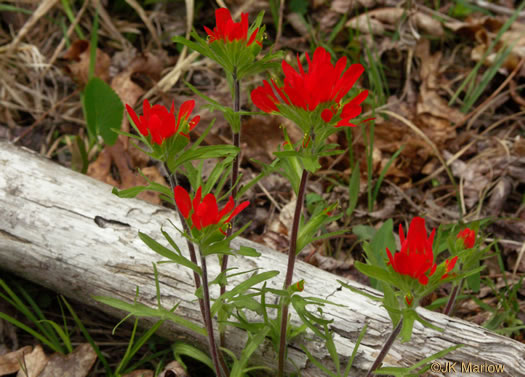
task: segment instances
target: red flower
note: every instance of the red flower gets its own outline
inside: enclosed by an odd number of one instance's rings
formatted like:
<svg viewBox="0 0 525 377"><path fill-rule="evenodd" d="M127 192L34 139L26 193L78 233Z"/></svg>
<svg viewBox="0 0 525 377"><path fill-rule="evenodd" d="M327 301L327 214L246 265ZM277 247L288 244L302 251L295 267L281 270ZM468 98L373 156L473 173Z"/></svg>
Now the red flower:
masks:
<svg viewBox="0 0 525 377"><path fill-rule="evenodd" d="M457 261L458 257L456 256L450 260L448 258L445 262L446 269L445 274L441 277L441 281L442 280L448 277L448 273L453 269Z"/></svg>
<svg viewBox="0 0 525 377"><path fill-rule="evenodd" d="M229 200L222 210L219 211L216 199L214 195L210 193L201 199L202 193L202 187L199 187L192 201L187 191L181 186L174 187L174 196L176 204L184 218L189 219L191 212L191 221L193 226L199 230L208 226L222 223L226 224L230 222L232 218L238 214L250 204L248 200L235 207L232 195Z"/></svg>
<svg viewBox="0 0 525 377"><path fill-rule="evenodd" d="M253 31L248 41L248 13L241 13L241 21L237 23L233 22L229 9L224 8L220 8L215 11L216 23L216 27L212 30L205 26L204 28L209 37L209 43L219 40L226 42L239 41L247 41L247 46L250 46L254 42L262 47L261 42L256 39L258 28Z"/></svg>
<svg viewBox="0 0 525 377"><path fill-rule="evenodd" d="M293 69L287 62L283 60L282 67L285 77L283 81L284 85L280 87L271 79L272 86L264 79L263 85L253 90L251 96L253 103L264 112L279 112L279 105L285 105L299 107L306 111L312 112L320 105L328 107L321 112L321 118L326 122L330 122L335 114L340 110L339 103L350 90L364 71L362 64L352 64L347 69L347 57L340 58L334 66L331 62L330 54L323 47L318 47L315 51L312 60L307 53L308 72L304 71L298 57L297 57L299 72ZM356 126L348 121L361 114L361 104L366 98L369 92L365 90L358 95L343 107L336 127L347 126Z"/></svg>
<svg viewBox="0 0 525 377"><path fill-rule="evenodd" d="M195 105L195 101L191 100L184 102L181 106L178 116L177 121L175 121L174 103L173 103L169 112L166 107L156 104L152 108L148 100L144 100L143 105L143 115L139 118L135 112L130 106L126 104L126 108L135 125L143 136L151 135L153 142L159 145L161 145L165 139L170 137L177 133L182 121L188 121L190 115ZM197 125L200 120L200 116L195 116L189 123L189 132ZM182 135L189 138L187 134L181 132Z"/></svg>
<svg viewBox="0 0 525 377"><path fill-rule="evenodd" d="M397 253L393 256L387 247L389 263L398 274L411 276L425 286L428 282L428 277L434 273L437 267L434 261L432 246L435 230L432 231L431 235L427 239L427 234L425 226L425 219L416 216L411 222L406 239L403 230L402 225L399 226L399 234L401 242L401 251Z"/></svg>
<svg viewBox="0 0 525 377"><path fill-rule="evenodd" d="M473 248L475 241L476 234L475 231L468 228L466 228L457 234L457 239L462 239L464 244L464 247L467 249Z"/></svg>

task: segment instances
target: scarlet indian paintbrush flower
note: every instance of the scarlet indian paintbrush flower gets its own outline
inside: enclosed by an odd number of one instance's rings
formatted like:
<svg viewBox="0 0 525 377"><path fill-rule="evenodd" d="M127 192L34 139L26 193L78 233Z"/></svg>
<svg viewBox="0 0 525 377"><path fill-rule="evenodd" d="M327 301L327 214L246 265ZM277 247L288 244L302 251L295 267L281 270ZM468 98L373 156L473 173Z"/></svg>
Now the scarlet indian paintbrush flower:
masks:
<svg viewBox="0 0 525 377"><path fill-rule="evenodd" d="M161 105L157 105L151 106L148 100L144 100L143 105L143 114L139 118L134 110L127 104L126 108L135 125L143 136L151 135L152 141L160 146L164 140L176 134L182 126L182 122L187 122L195 105L195 100L186 101L182 104L176 118L174 103L173 103L169 112L167 108ZM188 131L190 131L200 122L200 116L195 116L189 123ZM188 138L188 134L181 132L179 133Z"/></svg>
<svg viewBox="0 0 525 377"><path fill-rule="evenodd" d="M309 112L319 111L321 119L326 123L332 124L336 127L349 126L356 126L349 121L361 114L361 104L367 97L368 91L363 91L347 103L342 104L342 101L364 71L362 64L352 64L347 68L347 57L340 58L334 66L331 62L331 56L323 47L317 47L311 60L307 52L308 69L306 73L297 57L299 72L292 68L290 64L283 60L282 67L284 75L283 86L279 86L271 79L271 86L265 79L262 86L258 87L252 91L251 96L253 103L264 112L274 112L281 113L286 112L286 107L292 107Z"/></svg>
<svg viewBox="0 0 525 377"><path fill-rule="evenodd" d="M434 229L428 238L425 226L425 220L420 217L415 217L410 224L407 236L405 237L402 225L399 226L399 235L401 243L401 250L397 253L393 255L388 248L386 249L389 261L389 265L391 265L396 272L402 275L407 275L418 280L420 284L427 285L429 277L433 275L437 267L434 258L432 246L435 234ZM457 260L457 256L445 262L446 270L441 279L448 277L448 273L453 269Z"/></svg>
<svg viewBox="0 0 525 377"><path fill-rule="evenodd" d="M248 206L250 202L246 201L235 207L234 201L231 195L229 200L222 210L219 211L216 199L214 195L210 193L206 195L202 199L202 187L199 187L193 199L191 199L188 192L181 186L174 187L174 195L175 201L183 217L187 219L191 219L192 226L200 230L211 225L223 224L227 224L237 215Z"/></svg>
<svg viewBox="0 0 525 377"><path fill-rule="evenodd" d="M216 41L222 41L226 43L236 41L243 41L247 42L246 46L250 46L254 42L262 47L261 42L256 39L258 31L257 27L251 34L248 41L248 31L249 27L248 20L248 13L241 13L241 21L237 23L233 21L229 10L225 8L220 8L215 11L216 21L216 27L212 30L205 26L204 28L209 38L209 43L212 43Z"/></svg>
<svg viewBox="0 0 525 377"><path fill-rule="evenodd" d="M469 249L474 247L476 234L475 231L468 228L465 228L465 229L458 233L457 238L462 240L464 245L464 248Z"/></svg>

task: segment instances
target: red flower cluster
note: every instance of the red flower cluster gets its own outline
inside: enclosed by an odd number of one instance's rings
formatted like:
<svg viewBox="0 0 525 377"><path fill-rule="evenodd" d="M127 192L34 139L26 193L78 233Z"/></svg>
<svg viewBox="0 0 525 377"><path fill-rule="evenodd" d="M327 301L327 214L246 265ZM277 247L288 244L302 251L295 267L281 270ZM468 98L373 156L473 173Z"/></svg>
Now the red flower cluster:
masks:
<svg viewBox="0 0 525 377"><path fill-rule="evenodd" d="M191 214L191 221L193 226L199 230L208 226L223 223L229 223L233 217L237 215L251 203L246 201L235 207L234 201L231 195L228 202L220 212L214 195L210 193L205 196L201 201L202 191L202 187L199 187L192 201L187 191L181 186L174 187L174 196L176 204L184 218L188 219ZM225 221L223 220L229 214Z"/></svg>
<svg viewBox="0 0 525 377"><path fill-rule="evenodd" d="M475 239L476 235L475 231L468 228L466 228L457 234L457 239L462 239L464 244L465 249L469 249L473 247L475 243Z"/></svg>
<svg viewBox="0 0 525 377"><path fill-rule="evenodd" d="M248 37L248 13L241 13L241 21L237 23L233 22L229 9L224 8L220 8L215 11L216 23L216 27L212 30L205 26L204 28L208 35L210 43L219 40L226 42L239 41L246 41ZM252 33L247 43L248 46L255 42L262 47L261 41L256 40L258 29L257 27Z"/></svg>
<svg viewBox="0 0 525 377"><path fill-rule="evenodd" d="M191 100L184 102L179 110L177 120L175 119L174 102L169 113L166 107L156 104L152 108L148 100L144 100L143 105L143 115L139 118L135 112L130 106L126 104L126 108L134 123L143 136L151 135L153 142L159 145L166 139L176 134L182 121L188 121L190 115L195 105L195 101ZM200 122L200 116L195 116L189 123L189 132ZM187 134L181 132L181 135L190 138Z"/></svg>
<svg viewBox="0 0 525 377"><path fill-rule="evenodd" d="M321 113L322 119L328 123L339 110L339 103L342 99L351 89L364 70L362 64L353 64L346 69L347 61L346 57L340 58L334 66L331 62L330 54L323 47L318 47L315 51L312 60L307 53L308 72L304 71L297 56L299 72L295 71L287 62L283 60L282 67L285 77L283 81L284 86L280 87L271 79L272 86L265 79L263 85L253 90L251 96L253 103L264 112L279 112L279 105L283 104L299 107L307 111L313 111L320 105L329 105ZM358 95L343 107L339 120L335 127L348 126L356 126L348 121L361 114L361 104L366 98L369 92L365 90Z"/></svg>
<svg viewBox="0 0 525 377"><path fill-rule="evenodd" d="M398 274L410 276L418 281L423 285L427 285L429 277L433 275L437 267L434 261L432 246L435 233L435 229L427 239L427 234L425 226L425 220L419 217L415 217L410 224L407 236L405 237L402 225L399 226L399 235L401 243L401 251L397 253L393 256L389 249L387 248L389 263ZM457 256L446 262L446 272L440 279L445 279L456 264Z"/></svg>

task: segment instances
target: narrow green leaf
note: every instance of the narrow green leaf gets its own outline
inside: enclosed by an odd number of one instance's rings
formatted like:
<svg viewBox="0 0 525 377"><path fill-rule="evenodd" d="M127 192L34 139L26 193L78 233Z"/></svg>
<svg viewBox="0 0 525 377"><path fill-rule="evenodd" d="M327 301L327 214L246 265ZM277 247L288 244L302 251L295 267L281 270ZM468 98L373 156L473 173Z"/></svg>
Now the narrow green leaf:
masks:
<svg viewBox="0 0 525 377"><path fill-rule="evenodd" d="M242 245L237 252L240 255L250 257L259 257L261 254L256 249Z"/></svg>
<svg viewBox="0 0 525 377"><path fill-rule="evenodd" d="M114 375L110 367L108 362L95 341L93 339L76 313L64 296L60 296L63 302L69 311L75 323L82 333L84 337L92 347L95 352L103 365L105 370L108 377L113 377Z"/></svg>
<svg viewBox="0 0 525 377"><path fill-rule="evenodd" d="M201 276L202 274L201 268L186 258L170 250L151 238L147 235L139 231L139 238L149 247L160 255L169 259L176 263L184 266L189 268Z"/></svg>
<svg viewBox="0 0 525 377"><path fill-rule="evenodd" d="M213 363L210 357L199 349L189 344L181 342L176 342L172 345L172 349L175 357L182 355L190 357L208 366L211 370L215 370L214 369Z"/></svg>
<svg viewBox="0 0 525 377"><path fill-rule="evenodd" d="M216 300L211 309L212 316L213 314L214 316L222 303L227 301L238 295L243 293L252 287L264 281L272 278L278 275L280 271L267 271L253 276L241 283L236 286L222 295Z"/></svg>
<svg viewBox="0 0 525 377"><path fill-rule="evenodd" d="M176 168L188 161L203 159L218 158L231 156L235 156L239 152L239 148L232 145L212 145L208 146L204 146L189 150L179 156L176 160L168 161L168 167L170 171L175 171Z"/></svg>
<svg viewBox="0 0 525 377"><path fill-rule="evenodd" d="M206 331L198 325L165 309L152 308L141 303L136 302L132 304L124 301L109 297L101 296L94 296L93 299L102 303L131 314L132 315L138 317L154 317L166 320L169 320L201 335L206 335Z"/></svg>

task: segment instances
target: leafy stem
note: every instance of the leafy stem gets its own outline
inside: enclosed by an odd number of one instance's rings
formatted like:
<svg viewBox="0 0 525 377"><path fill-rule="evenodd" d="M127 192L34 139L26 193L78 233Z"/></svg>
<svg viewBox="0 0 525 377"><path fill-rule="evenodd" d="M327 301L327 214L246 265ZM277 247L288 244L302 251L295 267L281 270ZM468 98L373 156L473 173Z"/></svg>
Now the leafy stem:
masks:
<svg viewBox="0 0 525 377"><path fill-rule="evenodd" d="M203 257L201 257L203 276L203 292L207 292L204 296L204 300L201 298L198 299L200 311L206 328L208 333L213 335L213 327L211 322L210 311L209 296L207 276L207 270L205 273L205 262ZM166 163L165 165L164 163L172 193L176 185L178 185L177 179L175 174L170 173ZM187 240L187 243L190 256L191 262L197 265L197 259L195 247L191 241ZM214 342L210 344L210 349L212 352L212 357L217 355L224 370L228 370L226 364L221 355L217 353L217 350ZM182 224L184 231L189 234L190 230L186 221L177 205L175 206ZM194 271L193 273L195 285L197 291L201 286L201 280L199 275ZM221 377L220 369L216 368L217 372L217 376ZM216 348L214 353L212 347ZM207 305L206 302L206 296L207 298Z"/></svg>
<svg viewBox="0 0 525 377"><path fill-rule="evenodd" d="M291 283L293 278L294 267L296 258L296 246L300 220L306 189L306 185L308 178L308 174L307 170L303 169L301 180L297 197L290 241L290 246L288 254L288 261L286 277L285 278L284 289L287 290ZM285 298L281 298L281 329L279 351L278 376L282 377L284 372L284 368L286 341L288 315L289 301Z"/></svg>
<svg viewBox="0 0 525 377"><path fill-rule="evenodd" d="M238 188L236 184L239 174L240 156L240 152L234 157L231 176L232 196L236 199ZM233 84L234 88L233 99L234 105L233 109L236 113L240 111L240 81L237 79L236 70L234 70L233 79ZM233 145L238 148L240 148L240 128L238 133L232 128ZM222 256L221 271L224 274L228 266L228 255L226 254ZM225 335L223 331L220 334L220 343L221 347L225 347ZM226 291L226 284L221 282L220 289L220 295L222 296ZM231 236L233 230L233 226L228 228L227 237Z"/></svg>

